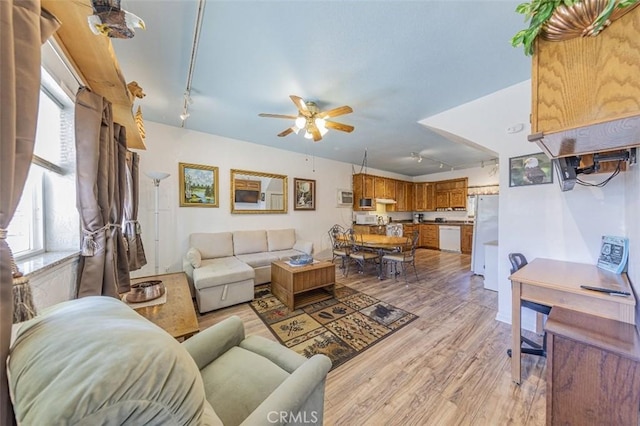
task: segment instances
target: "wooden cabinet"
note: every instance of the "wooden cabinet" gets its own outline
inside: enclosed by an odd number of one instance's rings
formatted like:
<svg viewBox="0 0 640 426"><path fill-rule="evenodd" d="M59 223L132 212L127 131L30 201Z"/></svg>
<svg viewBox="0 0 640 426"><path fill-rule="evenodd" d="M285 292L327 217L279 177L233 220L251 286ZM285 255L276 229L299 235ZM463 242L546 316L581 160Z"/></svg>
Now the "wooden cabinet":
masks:
<svg viewBox="0 0 640 426"><path fill-rule="evenodd" d="M459 179L455 179L435 182L435 209L457 209L462 210L466 209L467 194L468 178L461 178Z"/></svg>
<svg viewBox="0 0 640 426"><path fill-rule="evenodd" d="M261 189L261 181L257 180L237 179L236 179L234 183L235 190L241 190L260 191Z"/></svg>
<svg viewBox="0 0 640 426"><path fill-rule="evenodd" d="M414 211L435 211L436 202L435 185L432 183L423 182L421 183L415 183L413 187L414 195Z"/></svg>
<svg viewBox="0 0 640 426"><path fill-rule="evenodd" d="M439 249L439 226L434 224L420 224L420 246L422 247L434 249Z"/></svg>
<svg viewBox="0 0 640 426"><path fill-rule="evenodd" d="M415 224L403 224L403 236L406 237L411 238L413 234L414 231L417 230L419 231L419 225ZM417 243L420 243L419 239Z"/></svg>
<svg viewBox="0 0 640 426"><path fill-rule="evenodd" d="M465 254L470 254L472 250L473 234L473 225L461 225L461 252Z"/></svg>
<svg viewBox="0 0 640 426"><path fill-rule="evenodd" d="M640 81L637 77L640 60L640 50L637 46L637 41L640 37L640 8L635 8L607 27L597 37L580 37L560 42L542 40L538 36L532 61L532 91L531 136L548 155L556 157L605 151L636 146L640 138Z"/></svg>
<svg viewBox="0 0 640 426"><path fill-rule="evenodd" d="M413 183L409 182L401 181L396 181L396 198L397 203L395 207L395 211L400 212L409 212L413 211L414 204L414 200Z"/></svg>
<svg viewBox="0 0 640 426"><path fill-rule="evenodd" d="M554 305L546 323L547 341L547 384L546 425L637 425L640 399L640 343L635 325L595 316Z"/></svg>
<svg viewBox="0 0 640 426"><path fill-rule="evenodd" d="M353 211L359 211L364 210L359 207L359 200L362 198L369 198L373 199L375 190L374 185L374 176L370 175L360 174L354 174L352 178L353 192L354 196L353 203ZM370 209L365 210L372 210L375 206Z"/></svg>
<svg viewBox="0 0 640 426"><path fill-rule="evenodd" d="M354 233L359 234L371 234L386 235L386 225L357 225L357 224L353 226Z"/></svg>
<svg viewBox="0 0 640 426"><path fill-rule="evenodd" d="M375 176L374 179L374 194L375 198L386 198L386 178L382 177Z"/></svg>

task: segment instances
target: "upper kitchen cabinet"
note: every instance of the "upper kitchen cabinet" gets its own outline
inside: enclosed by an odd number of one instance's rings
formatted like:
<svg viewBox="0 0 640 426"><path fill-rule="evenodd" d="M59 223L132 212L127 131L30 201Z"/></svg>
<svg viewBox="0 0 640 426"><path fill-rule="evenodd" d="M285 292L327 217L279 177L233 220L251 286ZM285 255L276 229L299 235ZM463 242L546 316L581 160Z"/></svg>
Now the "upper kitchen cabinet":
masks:
<svg viewBox="0 0 640 426"><path fill-rule="evenodd" d="M553 158L607 151L637 146L640 141L640 53L640 6L613 22L596 37L580 37L563 41L547 41L538 37L532 63L532 105L531 124L532 134L528 139L536 142L545 153Z"/></svg>
<svg viewBox="0 0 640 426"><path fill-rule="evenodd" d="M461 178L459 179L455 179L435 182L435 209L453 209L466 210L468 178Z"/></svg>
<svg viewBox="0 0 640 426"><path fill-rule="evenodd" d="M410 212L414 210L414 185L412 182L398 181L396 183L396 198L397 203L395 206L397 212Z"/></svg>
<svg viewBox="0 0 640 426"><path fill-rule="evenodd" d="M353 210L358 211L363 210L359 205L359 200L362 198L369 198L373 199L375 190L374 185L374 176L365 174L354 174L352 178L353 192Z"/></svg>
<svg viewBox="0 0 640 426"><path fill-rule="evenodd" d="M374 192L375 198L391 199L395 200L396 196L396 181L397 180L378 176L374 176L374 185L375 189Z"/></svg>

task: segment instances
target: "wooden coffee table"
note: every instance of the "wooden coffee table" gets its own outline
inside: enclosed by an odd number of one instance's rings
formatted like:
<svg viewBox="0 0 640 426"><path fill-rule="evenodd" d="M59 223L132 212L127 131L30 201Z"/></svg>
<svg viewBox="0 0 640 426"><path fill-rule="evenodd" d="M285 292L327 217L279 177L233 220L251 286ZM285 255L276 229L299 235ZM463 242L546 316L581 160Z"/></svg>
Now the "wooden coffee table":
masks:
<svg viewBox="0 0 640 426"><path fill-rule="evenodd" d="M179 272L132 279L131 284L151 280L161 280L164 284L166 288L167 302L162 304L134 309L140 314L165 330L172 336L177 339L185 339L199 332L198 322L186 276L184 272Z"/></svg>
<svg viewBox="0 0 640 426"><path fill-rule="evenodd" d="M291 266L283 261L272 262L271 269L271 292L291 310L294 310L304 306L334 297L335 275L335 265L328 261L323 261L309 265L301 266Z"/></svg>

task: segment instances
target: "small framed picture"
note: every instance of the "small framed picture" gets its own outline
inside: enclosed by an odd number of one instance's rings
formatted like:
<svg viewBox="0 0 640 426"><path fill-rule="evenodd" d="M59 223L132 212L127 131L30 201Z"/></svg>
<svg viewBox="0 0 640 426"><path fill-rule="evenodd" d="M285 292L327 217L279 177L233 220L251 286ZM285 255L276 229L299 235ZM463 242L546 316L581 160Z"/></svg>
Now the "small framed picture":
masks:
<svg viewBox="0 0 640 426"><path fill-rule="evenodd" d="M179 163L179 185L180 207L219 207L218 172L218 167L194 164L183 163Z"/></svg>
<svg viewBox="0 0 640 426"><path fill-rule="evenodd" d="M515 157L509 159L509 186L511 187L535 185L553 183L553 167L550 159L543 153L536 153L527 155Z"/></svg>
<svg viewBox="0 0 640 426"><path fill-rule="evenodd" d="M316 180L294 178L294 210L316 210L315 195L316 191L315 190Z"/></svg>

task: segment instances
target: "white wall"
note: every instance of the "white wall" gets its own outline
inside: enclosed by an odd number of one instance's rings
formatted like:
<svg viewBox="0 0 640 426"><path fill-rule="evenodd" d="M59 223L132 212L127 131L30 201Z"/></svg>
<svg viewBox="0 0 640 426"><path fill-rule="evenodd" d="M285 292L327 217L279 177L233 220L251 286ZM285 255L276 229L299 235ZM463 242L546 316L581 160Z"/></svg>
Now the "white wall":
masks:
<svg viewBox="0 0 640 426"><path fill-rule="evenodd" d="M508 279L510 267L507 255L511 252L522 252L530 260L537 257L543 257L595 264L599 251L601 236L605 234L629 236L633 247L638 247L638 225L626 226L637 220L638 200L628 201L631 189L638 194L638 172L632 177L619 176L603 188L590 188L578 186L571 192L561 192L554 178L554 184L509 188L509 157L540 152L536 144L528 142L530 105L530 81L526 81L493 94L421 121L420 123L456 134L499 153L500 169L499 254L499 310L497 318L506 322L511 322L511 287ZM509 135L505 129L517 123L525 123L523 131ZM583 179L593 182L600 182L607 175L597 175ZM625 214L625 208L634 207L636 215ZM530 318L525 317L522 322L531 327Z"/></svg>
<svg viewBox="0 0 640 426"><path fill-rule="evenodd" d="M154 274L154 188L151 181L143 173L147 171L166 171L172 175L160 183L160 254L159 273L182 271L182 257L188 247L189 234L195 232L215 232L241 230L295 228L299 239L313 241L315 254L329 249L328 229L335 223L350 227L352 219L352 208L337 207L337 189L352 188L352 165L283 150L151 122L145 122L147 151L140 151L140 202L139 217L148 264L140 270L131 273L135 277ZM230 214L230 169L239 169L288 175L288 212L284 214ZM179 181L178 162L199 164L219 167L219 208L189 207L179 207L178 187ZM294 211L292 201L292 186L294 177L316 180L316 211ZM408 177L370 169L368 173L407 180ZM354 165L357 173L359 165Z"/></svg>
<svg viewBox="0 0 640 426"><path fill-rule="evenodd" d="M627 235L630 239L630 245L628 267L628 276L634 288L637 299L640 295L640 199L640 165L633 165L628 172L624 173L625 181L625 185L626 201L624 210L626 215L625 222L627 230ZM640 303L635 306L637 311L636 318L640 318Z"/></svg>

